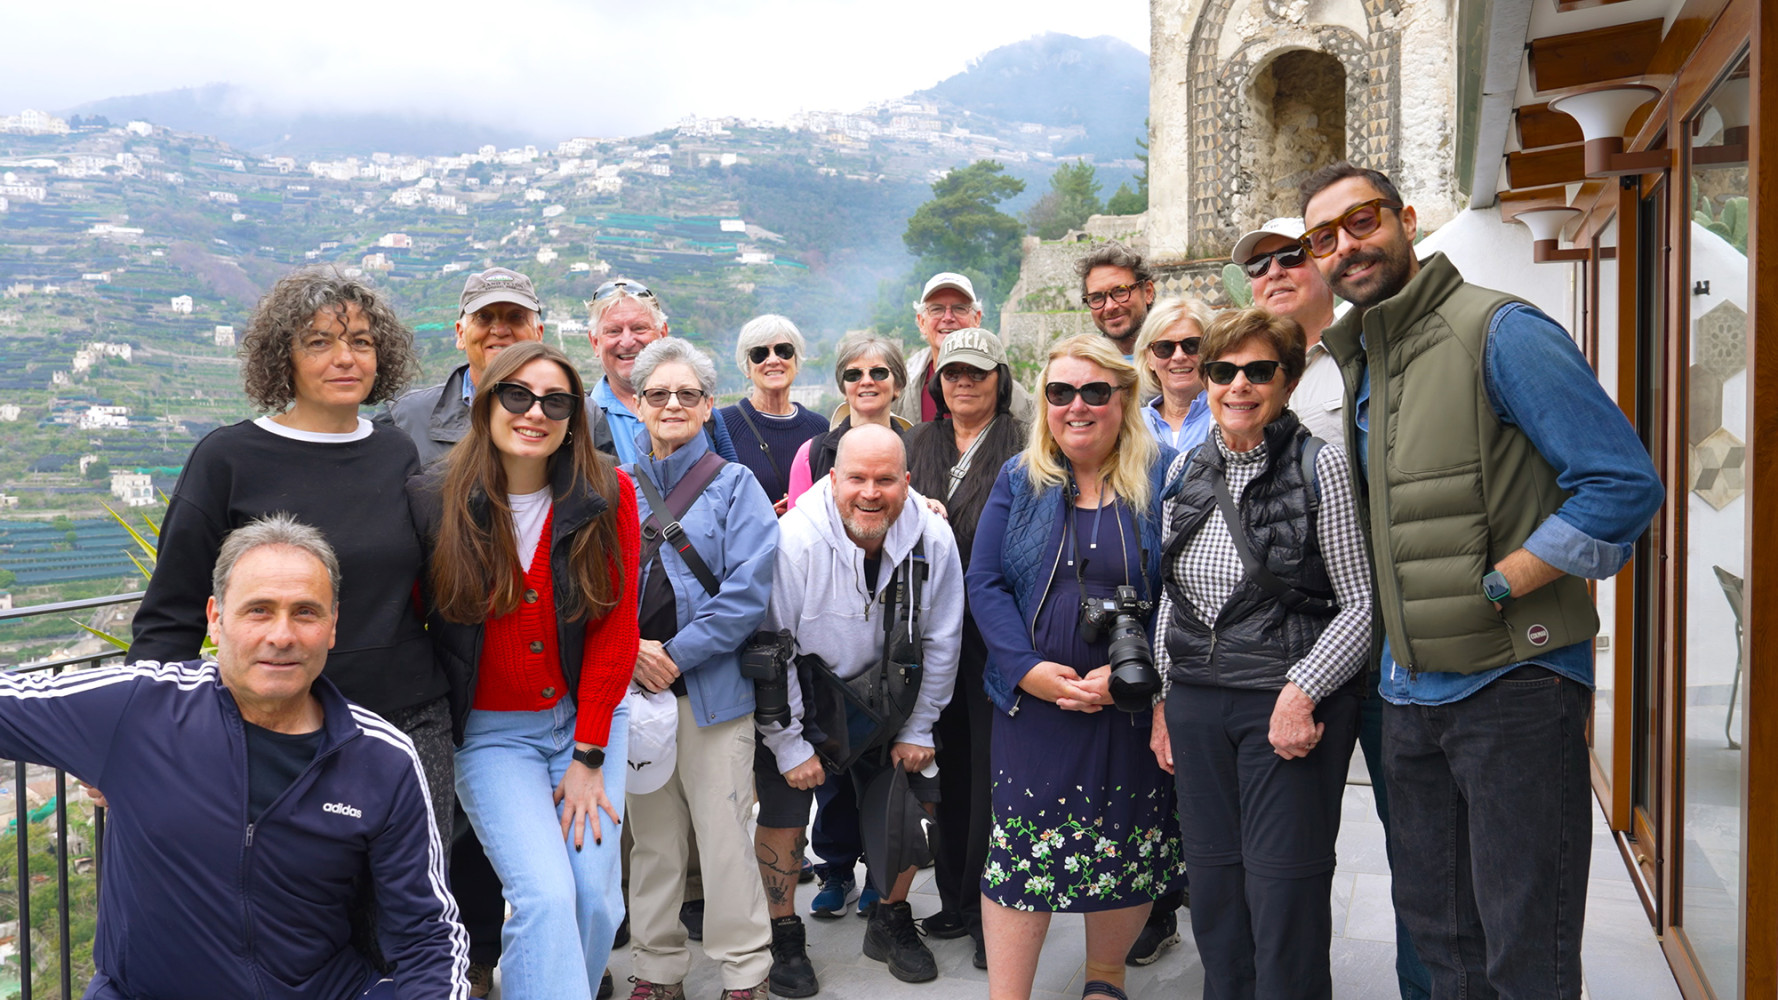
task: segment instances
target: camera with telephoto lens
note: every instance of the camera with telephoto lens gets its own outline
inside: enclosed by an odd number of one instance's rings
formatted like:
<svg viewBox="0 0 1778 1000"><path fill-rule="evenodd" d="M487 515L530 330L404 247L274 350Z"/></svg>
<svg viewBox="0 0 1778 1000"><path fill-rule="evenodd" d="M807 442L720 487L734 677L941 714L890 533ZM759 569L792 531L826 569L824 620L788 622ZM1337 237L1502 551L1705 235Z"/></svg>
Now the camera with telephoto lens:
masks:
<svg viewBox="0 0 1778 1000"><path fill-rule="evenodd" d="M754 715L760 725L777 724L781 727L788 726L791 720L788 692L788 665L794 653L794 641L790 632L782 629L775 632L762 630L755 633L741 652L740 669L742 676L754 682L756 703Z"/></svg>
<svg viewBox="0 0 1778 1000"><path fill-rule="evenodd" d="M1147 610L1133 586L1121 585L1111 598L1083 598L1080 625L1082 637L1091 644L1109 638L1108 660L1111 667L1110 692L1117 709L1132 713L1148 709L1161 686L1146 633L1139 616Z"/></svg>

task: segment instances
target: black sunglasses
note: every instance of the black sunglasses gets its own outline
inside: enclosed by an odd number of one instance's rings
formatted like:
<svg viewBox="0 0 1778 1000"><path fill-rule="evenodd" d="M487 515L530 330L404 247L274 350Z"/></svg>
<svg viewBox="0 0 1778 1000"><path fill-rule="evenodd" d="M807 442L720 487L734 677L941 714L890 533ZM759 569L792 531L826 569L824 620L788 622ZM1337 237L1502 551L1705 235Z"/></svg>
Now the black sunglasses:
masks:
<svg viewBox="0 0 1778 1000"><path fill-rule="evenodd" d="M1234 380L1237 373L1244 373L1251 384L1265 384L1271 382L1276 375L1282 363L1274 360L1259 360L1240 365L1224 361L1216 361L1205 363L1201 369L1209 380L1219 385L1230 385Z"/></svg>
<svg viewBox="0 0 1778 1000"><path fill-rule="evenodd" d="M888 381L892 375L889 367L877 366L868 369L868 375L873 381L880 382ZM842 381L849 384L859 382L865 377L867 370L859 368L847 368L842 375Z"/></svg>
<svg viewBox="0 0 1778 1000"><path fill-rule="evenodd" d="M1062 382L1050 382L1045 387L1045 398L1052 406L1063 407L1070 405L1078 395L1088 406L1102 406L1108 403L1116 389L1111 383L1099 381L1077 386Z"/></svg>
<svg viewBox="0 0 1778 1000"><path fill-rule="evenodd" d="M639 282L625 278L621 278L605 282L597 288L593 294L591 301L597 302L621 292L640 298L654 298L654 293L644 285Z"/></svg>
<svg viewBox="0 0 1778 1000"><path fill-rule="evenodd" d="M1166 360L1172 357L1176 349L1187 355L1195 355L1199 353L1202 337L1187 337L1178 341L1156 340L1149 345L1150 352L1158 359Z"/></svg>
<svg viewBox="0 0 1778 1000"><path fill-rule="evenodd" d="M555 392L540 396L520 383L502 382L495 385L491 391L500 404L510 413L522 415L529 412L534 405L541 404L543 413L546 418L557 421L566 420L576 412L582 401L580 396L566 392Z"/></svg>
<svg viewBox="0 0 1778 1000"><path fill-rule="evenodd" d="M787 361L794 359L796 352L794 345L788 342L780 342L769 347L765 346L755 346L749 350L748 357L751 363L757 365L763 363L769 355L775 353L779 358Z"/></svg>
<svg viewBox="0 0 1778 1000"><path fill-rule="evenodd" d="M1268 253L1259 254L1241 266L1251 280L1264 276L1269 270L1274 259L1282 269L1291 269L1302 265L1307 258L1307 251L1300 241Z"/></svg>

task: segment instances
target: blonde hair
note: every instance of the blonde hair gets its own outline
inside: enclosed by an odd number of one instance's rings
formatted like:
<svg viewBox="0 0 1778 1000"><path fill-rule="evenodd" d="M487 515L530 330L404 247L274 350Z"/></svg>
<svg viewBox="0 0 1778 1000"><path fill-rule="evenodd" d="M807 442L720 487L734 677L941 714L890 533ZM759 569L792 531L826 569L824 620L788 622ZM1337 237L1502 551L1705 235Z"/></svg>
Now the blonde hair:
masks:
<svg viewBox="0 0 1778 1000"><path fill-rule="evenodd" d="M1147 508L1151 499L1150 467L1159 459L1159 446L1141 417L1137 367L1124 359L1111 340L1097 333L1070 336L1052 346L1037 386L1042 397L1049 381L1049 370L1057 360L1071 357L1089 362L1108 372L1113 385L1121 392L1121 423L1104 471L1114 493L1139 512ZM1019 460L1039 492L1065 484L1071 475L1060 448L1050 431L1047 418L1050 405L1044 397L1043 410L1032 423L1028 443Z"/></svg>
<svg viewBox="0 0 1778 1000"><path fill-rule="evenodd" d="M1148 361L1149 346L1161 335L1183 320L1190 320L1198 326L1198 336L1203 337L1216 315L1207 303L1195 297L1170 296L1158 300L1149 310L1133 350L1133 356L1144 392L1154 394L1162 392L1159 380Z"/></svg>

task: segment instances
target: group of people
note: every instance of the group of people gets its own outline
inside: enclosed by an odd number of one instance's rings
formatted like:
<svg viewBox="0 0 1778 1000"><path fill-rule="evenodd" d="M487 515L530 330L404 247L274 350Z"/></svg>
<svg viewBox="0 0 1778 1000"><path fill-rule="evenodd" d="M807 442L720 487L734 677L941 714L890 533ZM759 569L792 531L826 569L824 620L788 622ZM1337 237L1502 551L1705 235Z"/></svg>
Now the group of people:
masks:
<svg viewBox="0 0 1778 1000"><path fill-rule="evenodd" d="M1331 891L1343 788L1355 743L1364 749L1394 871L1400 993L1414 997L1577 997L1590 806L1586 741L1596 620L1585 580L1615 574L1662 500L1662 486L1634 432L1559 325L1524 301L1466 283L1444 256L1415 257L1416 215L1384 174L1340 162L1304 180L1301 219L1270 221L1231 252L1253 283L1253 307L1216 313L1199 300L1161 296L1141 255L1113 242L1079 261L1082 297L1099 331L1051 344L1033 387L1020 384L965 275L935 274L913 308L925 344L914 356L870 333L840 341L833 378L846 403L830 420L789 399L809 346L789 319L764 315L741 328L735 352L750 393L719 410L714 359L670 330L660 296L632 278L605 282L588 306L603 376L589 388L568 356L542 342L542 304L528 278L499 267L469 277L455 333L465 361L439 386L402 394L415 369L411 337L374 290L325 268L293 272L262 300L241 347L247 396L269 415L212 432L195 447L172 497L126 667L46 679L0 678L0 755L64 765L111 802L94 996L174 995L192 990L338 998L485 996L496 964L505 996L585 1000L610 995L609 951L628 935L632 1000L681 998L694 936L719 964L724 1000L817 994L795 887L815 875L814 916L866 915L862 952L908 983L938 976L926 938L971 938L995 999L1030 996L1051 913L1085 913L1085 998L1125 1000L1125 971L1178 942L1177 911L1188 904L1208 998L1330 998ZM933 861L941 909L916 921L907 893L922 862Z"/></svg>

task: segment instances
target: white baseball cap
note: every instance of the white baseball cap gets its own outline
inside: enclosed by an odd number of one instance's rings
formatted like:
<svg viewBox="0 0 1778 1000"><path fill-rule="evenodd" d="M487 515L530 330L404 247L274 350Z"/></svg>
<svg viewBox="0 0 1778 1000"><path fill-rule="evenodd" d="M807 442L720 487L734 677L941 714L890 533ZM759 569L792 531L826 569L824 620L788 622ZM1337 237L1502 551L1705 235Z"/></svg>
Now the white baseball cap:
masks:
<svg viewBox="0 0 1778 1000"><path fill-rule="evenodd" d="M1286 217L1273 219L1267 222L1260 228L1243 235L1231 252L1231 260L1237 264L1246 264L1252 256L1257 245L1268 237L1277 236L1292 240L1300 239L1304 234L1305 230L1302 218Z"/></svg>
<svg viewBox="0 0 1778 1000"><path fill-rule="evenodd" d="M941 272L931 277L925 285L920 298L922 304L937 291L948 288L958 290L967 296L973 304L977 299L972 284L966 276L951 272Z"/></svg>
<svg viewBox="0 0 1778 1000"><path fill-rule="evenodd" d="M635 686L626 697L629 708L629 728L627 794L647 794L663 787L675 770L677 753L677 697L670 689L651 693Z"/></svg>

